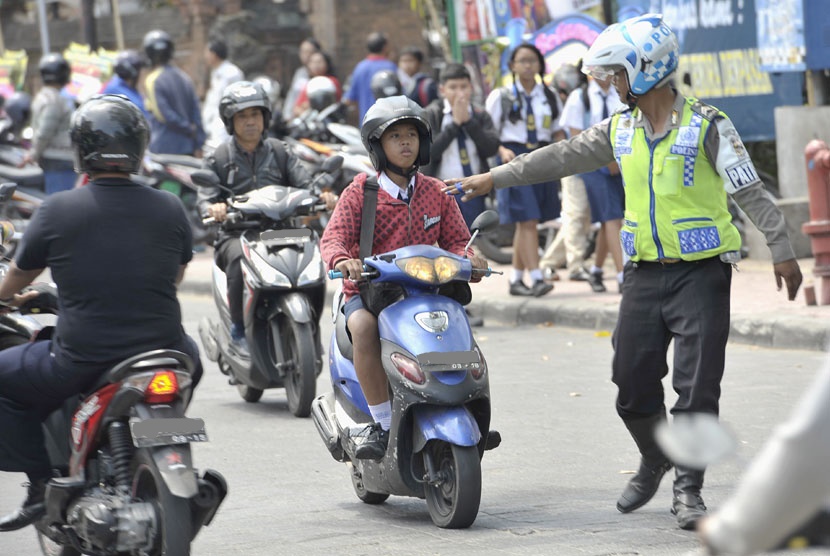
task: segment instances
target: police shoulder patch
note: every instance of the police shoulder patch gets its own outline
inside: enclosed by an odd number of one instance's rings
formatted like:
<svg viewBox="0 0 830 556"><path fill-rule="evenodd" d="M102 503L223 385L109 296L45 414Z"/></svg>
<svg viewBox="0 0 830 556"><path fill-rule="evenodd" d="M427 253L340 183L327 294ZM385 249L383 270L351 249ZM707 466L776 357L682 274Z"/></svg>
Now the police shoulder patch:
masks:
<svg viewBox="0 0 830 556"><path fill-rule="evenodd" d="M692 111L698 114L708 121L713 121L719 117L720 113L718 109L695 98L688 98L687 101L689 104Z"/></svg>

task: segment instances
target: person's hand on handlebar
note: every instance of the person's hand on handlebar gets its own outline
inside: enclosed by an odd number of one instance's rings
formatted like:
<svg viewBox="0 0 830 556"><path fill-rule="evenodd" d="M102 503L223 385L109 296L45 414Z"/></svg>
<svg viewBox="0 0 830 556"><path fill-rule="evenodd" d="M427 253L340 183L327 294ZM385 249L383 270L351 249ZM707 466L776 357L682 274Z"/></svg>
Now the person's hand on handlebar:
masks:
<svg viewBox="0 0 830 556"><path fill-rule="evenodd" d="M339 196L334 193L330 191L326 191L321 193L319 199L325 203L327 211L332 211L335 207Z"/></svg>
<svg viewBox="0 0 830 556"><path fill-rule="evenodd" d="M359 259L346 259L339 262L335 265L334 269L342 273L344 278L356 281L361 279L361 275L363 271L363 262Z"/></svg>
<svg viewBox="0 0 830 556"><path fill-rule="evenodd" d="M469 259L471 263L474 270L484 270L488 269L488 264L486 260L478 255L474 255ZM476 283L481 281L483 275L481 273L473 272L470 281L472 283Z"/></svg>
<svg viewBox="0 0 830 556"><path fill-rule="evenodd" d="M213 218L217 222L222 222L226 219L227 215L227 204L223 203L216 203L209 206L207 210L208 215Z"/></svg>

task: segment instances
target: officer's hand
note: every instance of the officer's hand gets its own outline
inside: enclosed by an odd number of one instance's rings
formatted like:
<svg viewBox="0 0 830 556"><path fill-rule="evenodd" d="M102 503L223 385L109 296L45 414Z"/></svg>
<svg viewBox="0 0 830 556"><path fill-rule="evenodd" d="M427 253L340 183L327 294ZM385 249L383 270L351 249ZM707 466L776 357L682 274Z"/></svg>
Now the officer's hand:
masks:
<svg viewBox="0 0 830 556"><path fill-rule="evenodd" d="M780 263L774 264L774 272L778 291L782 289L782 279L786 283L789 300L794 300L798 290L802 282L802 274L799 265L795 259L791 259Z"/></svg>
<svg viewBox="0 0 830 556"><path fill-rule="evenodd" d="M473 255L470 259L473 269L480 269L484 270L488 268L488 264L486 260L478 255ZM476 283L481 281L483 275L479 273L473 272L472 276L470 280L471 283Z"/></svg>
<svg viewBox="0 0 830 556"><path fill-rule="evenodd" d="M344 278L356 281L362 279L361 275L363 271L363 262L359 259L347 259L342 261L341 261L334 266L335 270L339 271L343 274Z"/></svg>
<svg viewBox="0 0 830 556"><path fill-rule="evenodd" d="M326 210L331 211L334 209L339 196L329 191L327 191L320 194L320 199L324 201L326 205Z"/></svg>
<svg viewBox="0 0 830 556"><path fill-rule="evenodd" d="M224 203L216 203L208 206L208 215L214 218L215 222L222 222L226 219L227 215L227 205Z"/></svg>
<svg viewBox="0 0 830 556"><path fill-rule="evenodd" d="M455 195L463 194L462 201L467 201L478 196L485 195L491 191L494 186L491 173L478 174L464 178L453 178L445 180L446 185L442 189L443 193Z"/></svg>

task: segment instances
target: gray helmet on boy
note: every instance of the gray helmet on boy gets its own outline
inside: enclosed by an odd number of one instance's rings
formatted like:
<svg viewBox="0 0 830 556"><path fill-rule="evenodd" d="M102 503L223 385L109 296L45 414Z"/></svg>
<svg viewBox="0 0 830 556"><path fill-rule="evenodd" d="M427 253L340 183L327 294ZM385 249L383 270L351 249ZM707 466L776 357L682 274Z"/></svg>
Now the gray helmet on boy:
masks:
<svg viewBox="0 0 830 556"><path fill-rule="evenodd" d="M248 108L255 107L260 108L263 113L263 124L266 129L270 123L272 115L270 98L260 83L249 81L239 81L228 86L224 89L219 106L220 117L228 133L233 136L233 118L235 114Z"/></svg>
<svg viewBox="0 0 830 556"><path fill-rule="evenodd" d="M380 143L381 136L390 126L407 120L412 122L417 128L420 142L418 156L415 163L416 168L428 164L430 159L431 137L431 129L423 109L417 103L405 96L401 95L379 99L367 112L364 117L361 129L361 135L362 141L368 152L374 168L379 171L384 171L389 165ZM404 171L403 175L408 175L409 171Z"/></svg>

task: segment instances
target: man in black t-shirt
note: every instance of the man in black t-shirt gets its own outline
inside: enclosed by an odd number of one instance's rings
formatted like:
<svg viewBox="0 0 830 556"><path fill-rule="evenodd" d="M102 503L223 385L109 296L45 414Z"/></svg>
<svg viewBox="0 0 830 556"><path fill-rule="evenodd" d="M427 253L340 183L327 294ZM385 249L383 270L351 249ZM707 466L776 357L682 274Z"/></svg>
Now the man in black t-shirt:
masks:
<svg viewBox="0 0 830 556"><path fill-rule="evenodd" d="M196 364L194 386L202 374L197 344L182 329L177 287L192 256L192 236L184 208L176 196L131 182L128 175L137 171L149 138L148 126L140 110L123 96L106 95L90 99L73 114L71 133L77 171L88 173L92 180L87 186L50 196L37 211L25 233L17 257L0 285L0 306L17 307L36 293L19 294L48 266L59 291L59 317L53 338L0 351L0 471L26 472L31 483L23 508L0 521L0 531L17 530L35 521L43 514L43 493L51 471L40 423L69 397L89 389L106 370L123 359L153 349L175 349L189 354Z"/></svg>

